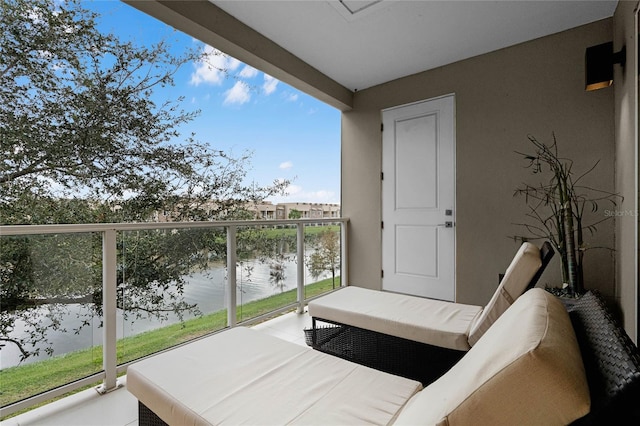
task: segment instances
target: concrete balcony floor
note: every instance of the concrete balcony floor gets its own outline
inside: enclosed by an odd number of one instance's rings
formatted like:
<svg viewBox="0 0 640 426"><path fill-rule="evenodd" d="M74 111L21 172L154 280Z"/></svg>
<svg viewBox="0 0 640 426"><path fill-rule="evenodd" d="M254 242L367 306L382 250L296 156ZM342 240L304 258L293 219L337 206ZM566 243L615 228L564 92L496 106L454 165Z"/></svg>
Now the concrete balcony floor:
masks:
<svg viewBox="0 0 640 426"><path fill-rule="evenodd" d="M37 425L58 426L138 426L137 399L126 390L126 376L118 379L124 386L105 395L100 395L93 389L89 389L9 419L0 423L1 426L33 426ZM303 329L311 326L311 320L307 313L300 315L293 312L288 313L252 327L273 336L305 346Z"/></svg>

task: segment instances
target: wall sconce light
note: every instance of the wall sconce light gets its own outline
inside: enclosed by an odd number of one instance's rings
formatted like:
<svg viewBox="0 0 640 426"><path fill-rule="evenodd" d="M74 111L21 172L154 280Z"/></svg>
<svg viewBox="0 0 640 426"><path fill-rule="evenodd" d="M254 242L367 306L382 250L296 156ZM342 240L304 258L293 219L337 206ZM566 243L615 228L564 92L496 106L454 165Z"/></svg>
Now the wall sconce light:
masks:
<svg viewBox="0 0 640 426"><path fill-rule="evenodd" d="M613 82L613 65L619 63L624 67L626 59L626 46L616 53L613 52L613 42L608 42L602 44L590 47L586 49L585 58L585 72L586 90L589 91L611 86Z"/></svg>

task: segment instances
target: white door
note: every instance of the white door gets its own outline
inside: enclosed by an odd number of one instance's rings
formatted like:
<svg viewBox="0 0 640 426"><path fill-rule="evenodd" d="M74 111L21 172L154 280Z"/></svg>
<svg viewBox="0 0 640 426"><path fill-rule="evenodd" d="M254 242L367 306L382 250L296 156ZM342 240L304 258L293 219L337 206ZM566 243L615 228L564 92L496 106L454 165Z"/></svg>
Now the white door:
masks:
<svg viewBox="0 0 640 426"><path fill-rule="evenodd" d="M455 140L454 95L384 110L382 114L383 125L382 240L383 272L382 285L385 290L450 301L455 300Z"/></svg>

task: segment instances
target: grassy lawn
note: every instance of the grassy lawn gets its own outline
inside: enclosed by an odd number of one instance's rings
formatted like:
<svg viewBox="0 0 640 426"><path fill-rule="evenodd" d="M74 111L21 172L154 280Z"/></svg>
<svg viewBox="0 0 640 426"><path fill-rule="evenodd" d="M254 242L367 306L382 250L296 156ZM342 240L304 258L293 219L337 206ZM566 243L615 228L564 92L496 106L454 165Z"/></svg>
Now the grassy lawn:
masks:
<svg viewBox="0 0 640 426"><path fill-rule="evenodd" d="M102 370L102 345L62 355L46 360L0 370L0 407L17 401L92 374ZM117 347L118 363L124 363L221 329L226 328L227 316L226 309L211 314L118 340ZM242 318L247 319L254 318L292 303L296 298L296 288L264 299L247 303L242 306ZM305 286L305 297L309 298L326 292L332 289L332 279L327 279ZM340 286L340 277L336 278L336 286Z"/></svg>

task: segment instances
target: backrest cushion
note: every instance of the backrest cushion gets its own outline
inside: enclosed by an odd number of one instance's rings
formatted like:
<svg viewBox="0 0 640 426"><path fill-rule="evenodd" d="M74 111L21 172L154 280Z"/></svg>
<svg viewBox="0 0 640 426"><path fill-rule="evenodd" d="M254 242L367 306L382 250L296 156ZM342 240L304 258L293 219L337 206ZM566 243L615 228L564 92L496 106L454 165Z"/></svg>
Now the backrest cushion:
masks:
<svg viewBox="0 0 640 426"><path fill-rule="evenodd" d="M477 317L471 326L468 338L469 345L473 346L491 326L514 302L519 297L524 293L528 285L542 265L540 250L533 244L524 241L514 257L496 291L488 303L484 308L481 315Z"/></svg>
<svg viewBox="0 0 640 426"><path fill-rule="evenodd" d="M463 358L443 376L410 399L397 418L396 425L470 425L553 425L568 424L586 414L590 407L589 391L580 352L570 320L562 303L554 296L542 289L534 288L523 295L507 310Z"/></svg>

